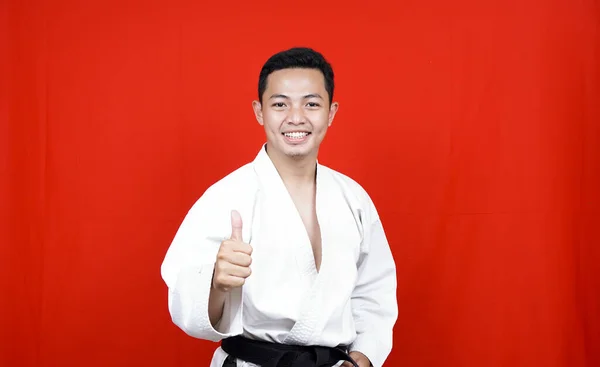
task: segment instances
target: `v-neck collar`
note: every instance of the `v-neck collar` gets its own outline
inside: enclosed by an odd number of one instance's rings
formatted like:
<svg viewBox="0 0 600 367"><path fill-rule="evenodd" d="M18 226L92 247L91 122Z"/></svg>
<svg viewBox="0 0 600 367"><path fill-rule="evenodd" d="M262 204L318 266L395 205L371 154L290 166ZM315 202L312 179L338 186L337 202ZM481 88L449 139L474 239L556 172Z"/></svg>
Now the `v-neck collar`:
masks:
<svg viewBox="0 0 600 367"><path fill-rule="evenodd" d="M336 259L335 247L341 245L335 243L341 230L334 223L344 202L330 170L317 162L315 210L321 233L321 262L320 271L316 270L314 254L308 233L300 215L281 177L266 151L266 145L263 145L254 162L255 171L268 204L269 217L275 218L268 221L269 225L275 225L281 228L267 229L285 238L291 246L290 250L297 262L301 276L309 277L311 285L300 308L301 312L296 322L284 342L302 344L309 343L312 339L311 330L320 330L318 312L327 305L322 302L331 294L330 289L336 286L338 278L342 276L335 265Z"/></svg>
<svg viewBox="0 0 600 367"><path fill-rule="evenodd" d="M283 213L290 212L289 217L291 221L291 228L301 228L301 231L296 231L301 236L300 245L296 251L298 256L307 260L299 262L304 265L303 271L307 274L318 277L325 267L327 255L326 247L326 231L324 230L328 224L327 222L330 218L328 207L326 180L324 179L325 171L317 159L316 166L315 201L315 210L320 229L321 245L321 260L320 269L317 271L312 243L308 232L300 214L283 180L273 162L266 152L266 144L263 144L255 159L254 163L258 178L267 195L278 199L277 205Z"/></svg>

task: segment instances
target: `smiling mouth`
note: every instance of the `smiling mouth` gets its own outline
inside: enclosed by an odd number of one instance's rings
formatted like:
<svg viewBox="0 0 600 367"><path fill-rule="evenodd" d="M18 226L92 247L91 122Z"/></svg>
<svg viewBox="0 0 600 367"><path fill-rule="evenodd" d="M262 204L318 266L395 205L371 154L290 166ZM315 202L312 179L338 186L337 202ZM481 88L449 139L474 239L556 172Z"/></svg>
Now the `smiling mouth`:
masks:
<svg viewBox="0 0 600 367"><path fill-rule="evenodd" d="M286 132L282 134L289 139L296 139L300 140L303 139L309 135L310 135L310 132Z"/></svg>

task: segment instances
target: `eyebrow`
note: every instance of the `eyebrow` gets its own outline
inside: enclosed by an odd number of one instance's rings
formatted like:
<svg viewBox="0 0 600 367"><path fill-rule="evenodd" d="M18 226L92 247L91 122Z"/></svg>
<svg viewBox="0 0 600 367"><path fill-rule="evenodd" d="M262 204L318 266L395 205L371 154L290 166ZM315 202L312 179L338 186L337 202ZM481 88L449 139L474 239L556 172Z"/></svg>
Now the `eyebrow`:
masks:
<svg viewBox="0 0 600 367"><path fill-rule="evenodd" d="M303 95L303 99L316 98L323 99L323 97L317 93L312 93L304 96ZM282 98L286 99L290 99L289 97L283 94L272 94L269 99Z"/></svg>

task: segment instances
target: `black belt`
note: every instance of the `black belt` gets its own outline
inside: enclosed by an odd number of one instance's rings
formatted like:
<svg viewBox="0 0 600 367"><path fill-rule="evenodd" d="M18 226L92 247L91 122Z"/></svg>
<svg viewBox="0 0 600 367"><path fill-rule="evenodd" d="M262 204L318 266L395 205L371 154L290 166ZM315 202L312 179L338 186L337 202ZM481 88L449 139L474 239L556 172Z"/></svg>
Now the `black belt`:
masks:
<svg viewBox="0 0 600 367"><path fill-rule="evenodd" d="M227 338L222 340L221 347L226 353L235 358L258 365L262 367L332 367L341 360L347 361L353 364L354 367L359 367L356 363L341 347L303 346L287 345L253 340L240 336Z"/></svg>

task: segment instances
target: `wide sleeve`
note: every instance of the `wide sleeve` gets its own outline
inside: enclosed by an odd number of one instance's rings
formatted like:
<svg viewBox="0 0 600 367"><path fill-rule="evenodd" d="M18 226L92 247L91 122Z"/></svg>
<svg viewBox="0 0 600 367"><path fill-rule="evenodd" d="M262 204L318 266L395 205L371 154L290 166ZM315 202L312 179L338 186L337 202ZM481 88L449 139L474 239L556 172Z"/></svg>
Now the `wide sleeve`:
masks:
<svg viewBox="0 0 600 367"><path fill-rule="evenodd" d="M217 342L225 337L242 334L242 288L238 288L229 292L226 299L222 318L214 328L209 320L208 303L216 257L221 241L230 236L230 211L218 197L208 191L192 206L180 226L166 254L161 267L161 275L168 288L168 308L173 322L187 334L193 337Z"/></svg>
<svg viewBox="0 0 600 367"><path fill-rule="evenodd" d="M397 287L396 270L394 261L381 221L373 208L371 217L364 231L364 250L358 264L358 276L357 283L353 292L351 302L356 327L357 337L350 347L350 351L359 351L368 357L374 367L381 367L392 350L393 328L398 314L396 292Z"/></svg>

